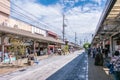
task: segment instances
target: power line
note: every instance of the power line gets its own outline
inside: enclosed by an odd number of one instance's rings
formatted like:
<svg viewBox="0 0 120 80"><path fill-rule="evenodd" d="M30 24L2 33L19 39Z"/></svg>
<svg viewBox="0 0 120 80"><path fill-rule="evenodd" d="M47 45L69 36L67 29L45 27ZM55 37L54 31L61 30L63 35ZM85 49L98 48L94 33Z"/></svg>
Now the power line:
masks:
<svg viewBox="0 0 120 80"><path fill-rule="evenodd" d="M20 10L17 10L12 7L11 7L11 11L12 13L22 17L22 18L26 19L26 20L24 20L24 22L29 24L35 26L35 25L32 24L30 22L26 22L27 19L27 20L32 22L40 23L36 20L37 17L30 13L26 11L15 4L12 4L21 9ZM4 7L5 9L9 9L9 6L1 2L0 3L2 3L3 5L0 5L0 6ZM12 17L21 21L23 21L23 20L15 16L11 15L11 17ZM41 24L41 25L44 25L45 27L49 27L50 28L47 24ZM29 15L26 15L23 13L22 12L28 13L27 14L29 14ZM60 29L55 27L56 29L60 31ZM33 16L33 17L30 17ZM20 11L20 10L22 10ZM21 12L21 11L23 11ZM30 16L30 15L32 15ZM34 18L33 17L34 17ZM65 25L64 25L65 26Z"/></svg>
<svg viewBox="0 0 120 80"><path fill-rule="evenodd" d="M11 8L11 12L13 12L15 14L19 15L19 16L23 17L24 19L27 19L33 21L33 22L39 22L35 20L29 16L28 16L14 9L14 8ZM0 3L2 3L3 5L5 5L5 6L0 5L2 7L6 9L9 10L9 6L4 4L4 3L0 2ZM44 26L46 26L45 24ZM47 26L47 27L49 27ZM6 6L6 7L5 6ZM12 16L13 17L13 16ZM17 19L18 19L18 18ZM22 20L23 21L23 20ZM25 21L24 21L25 22Z"/></svg>
<svg viewBox="0 0 120 80"><path fill-rule="evenodd" d="M30 15L39 20L40 19L31 13L18 6L14 3L11 1L12 4L21 10ZM55 27L57 30L61 30L59 28ZM39 23L45 24L46 26L46 23L40 22ZM49 25L50 25L50 24L49 23Z"/></svg>
<svg viewBox="0 0 120 80"><path fill-rule="evenodd" d="M22 11L30 15L39 20L40 19L31 13L18 6L11 1L9 2L13 3L11 4L18 8ZM39 23L46 25L46 23L40 22Z"/></svg>
<svg viewBox="0 0 120 80"><path fill-rule="evenodd" d="M31 17L27 15L26 15L19 11L11 7L11 12L14 12L12 13L19 15L17 16L22 16L22 18L29 19L26 21L30 21L33 22L32 21L37 23L41 23L40 24L45 26L46 27L50 28L47 24L43 23L42 24L39 20L39 22ZM19 8L20 8L20 10L27 13L28 14L29 14L35 18L39 19L30 13L24 10L18 6L14 4L12 5L14 5ZM9 9L9 6L1 2L0 3L1 3L5 6L0 5L1 6L7 9ZM12 17L19 20L24 21L14 16L10 16ZM26 22L25 20L24 22ZM27 23L28 23L29 22L27 22ZM30 25L30 22L29 23ZM34 24L32 24L32 25L33 25ZM55 26L55 28L56 28L56 27ZM57 29L58 31L58 28ZM60 29L59 28L59 30L60 30Z"/></svg>

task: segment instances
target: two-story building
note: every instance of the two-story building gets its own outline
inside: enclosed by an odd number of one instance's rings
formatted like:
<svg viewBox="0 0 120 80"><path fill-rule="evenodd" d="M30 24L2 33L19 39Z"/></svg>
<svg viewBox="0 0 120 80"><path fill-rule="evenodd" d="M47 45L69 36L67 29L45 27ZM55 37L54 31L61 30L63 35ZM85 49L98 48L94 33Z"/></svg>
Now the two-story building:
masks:
<svg viewBox="0 0 120 80"><path fill-rule="evenodd" d="M38 52L38 56L39 55L43 53L40 51L45 51L50 47L48 46L53 46L53 44L63 44L62 40L58 39L57 34L53 33L49 31L49 32L45 30L35 26L19 20L17 20L8 16L10 16L10 4L9 0L0 0L0 52L2 52L1 58L2 57L4 57L4 53L8 53L9 51L8 49L11 45L12 47L12 49L15 45L17 46L15 50L21 46L25 46L30 47L31 51L34 52ZM39 26L41 26L40 24ZM47 52L46 53L47 55Z"/></svg>

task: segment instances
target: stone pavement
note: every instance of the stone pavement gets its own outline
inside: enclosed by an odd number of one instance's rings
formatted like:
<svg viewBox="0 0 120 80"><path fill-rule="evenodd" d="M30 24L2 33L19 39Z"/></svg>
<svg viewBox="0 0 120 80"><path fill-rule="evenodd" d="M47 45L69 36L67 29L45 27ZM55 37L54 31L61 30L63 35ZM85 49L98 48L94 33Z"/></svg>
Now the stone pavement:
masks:
<svg viewBox="0 0 120 80"><path fill-rule="evenodd" d="M87 53L80 54L78 54L82 52L75 52L77 53L66 55L58 56L54 56L46 57L46 59L40 59L40 64L29 67L24 69L20 71L16 71L12 73L0 75L0 80L113 80L113 77L112 76L108 74L108 69L106 67L102 66L94 66L94 59L90 57L88 58L86 54Z"/></svg>
<svg viewBox="0 0 120 80"><path fill-rule="evenodd" d="M18 66L14 64L18 62L17 61L12 64L8 64L0 63L0 74L10 73L15 71L18 70L23 69L21 68L30 67L24 63L27 63L27 58L25 58L21 60L21 64L24 64L20 66ZM44 56L39 56L36 58L40 61L49 57L49 56L47 55L42 55ZM51 56L50 57L55 56L53 55Z"/></svg>
<svg viewBox="0 0 120 80"><path fill-rule="evenodd" d="M88 77L84 75L88 74L86 72L87 68L86 70L87 67L84 67L87 65L87 61L86 58L88 57L84 55L86 54L81 54L81 52L75 52L77 53L67 55L57 56L50 57L46 59L40 61L40 64L39 64L35 66L30 67L22 71L18 71L8 74L4 75L0 75L0 80L48 80L46 79L51 80L86 80L88 79L84 79ZM50 77L53 75L54 75L54 77ZM57 74L55 73L58 72Z"/></svg>
<svg viewBox="0 0 120 80"><path fill-rule="evenodd" d="M109 72L108 68L107 68L104 66L95 66L94 63L94 59L90 57L88 59L88 80L113 80L113 78L111 74L109 74L109 73L108 70Z"/></svg>

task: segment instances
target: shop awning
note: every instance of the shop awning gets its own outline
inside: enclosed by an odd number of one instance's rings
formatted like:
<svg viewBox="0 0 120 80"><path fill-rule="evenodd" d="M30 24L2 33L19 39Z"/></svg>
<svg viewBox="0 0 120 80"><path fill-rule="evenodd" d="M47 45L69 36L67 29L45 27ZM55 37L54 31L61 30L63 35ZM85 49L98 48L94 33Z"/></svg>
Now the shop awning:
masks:
<svg viewBox="0 0 120 80"><path fill-rule="evenodd" d="M92 41L93 44L102 41L100 40L105 40L109 39L111 35L116 34L114 33L119 32L120 28L120 0L110 0L108 5L106 6L105 10L104 10L98 25L98 27L96 31L95 35Z"/></svg>
<svg viewBox="0 0 120 80"><path fill-rule="evenodd" d="M32 32L22 30L9 27L1 25L0 26L0 31L6 33L14 34L22 36L29 37L34 39L41 40L45 41L58 43L63 44L65 43L61 40L57 39L55 39L50 37L46 37L36 34L30 33Z"/></svg>
<svg viewBox="0 0 120 80"><path fill-rule="evenodd" d="M57 37L57 34L54 33L50 31L47 31L49 35L51 35L55 37Z"/></svg>

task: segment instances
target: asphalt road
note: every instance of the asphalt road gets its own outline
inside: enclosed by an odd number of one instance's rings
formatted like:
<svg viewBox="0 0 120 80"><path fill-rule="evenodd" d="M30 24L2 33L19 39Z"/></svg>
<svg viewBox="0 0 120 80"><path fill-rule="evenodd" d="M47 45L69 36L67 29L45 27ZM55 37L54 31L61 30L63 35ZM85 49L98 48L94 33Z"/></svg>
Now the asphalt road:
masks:
<svg viewBox="0 0 120 80"><path fill-rule="evenodd" d="M38 65L36 65L32 66L19 71L17 71L10 73L2 75L0 75L0 80L88 80L88 61L87 54L82 51L77 51L74 53L72 53L68 55L57 56L53 56L43 60L42 59Z"/></svg>

